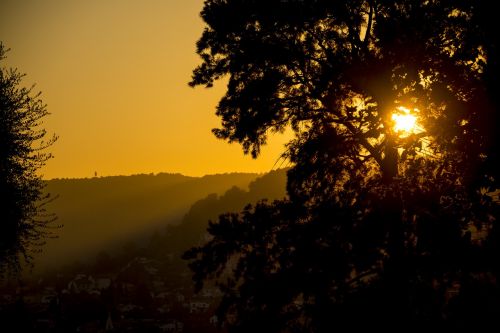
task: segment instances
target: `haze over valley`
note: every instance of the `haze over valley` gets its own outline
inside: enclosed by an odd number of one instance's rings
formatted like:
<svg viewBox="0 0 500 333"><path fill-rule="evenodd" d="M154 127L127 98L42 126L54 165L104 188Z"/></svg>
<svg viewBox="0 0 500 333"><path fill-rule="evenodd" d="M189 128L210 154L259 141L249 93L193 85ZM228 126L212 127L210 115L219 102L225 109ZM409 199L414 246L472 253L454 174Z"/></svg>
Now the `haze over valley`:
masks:
<svg viewBox="0 0 500 333"><path fill-rule="evenodd" d="M148 239L154 231L163 232L167 226L179 224L191 208L197 201L209 198L218 198L234 187L244 192L251 188L252 200L242 203L235 207L221 207L219 213L225 212L224 208L234 208L237 212L246 204L262 199L279 199L285 196L285 171L278 171L266 176L249 173L239 173L212 175L201 177L190 177L177 174L158 174L88 178L80 179L56 179L48 181L46 190L56 198L47 207L48 211L57 215L57 221L62 227L54 230L57 238L48 239L41 252L35 255L34 271L44 271L77 261L93 258L102 250L117 251L128 241L141 243ZM198 216L206 226L208 219L217 217L207 211ZM189 234L179 236L189 238Z"/></svg>

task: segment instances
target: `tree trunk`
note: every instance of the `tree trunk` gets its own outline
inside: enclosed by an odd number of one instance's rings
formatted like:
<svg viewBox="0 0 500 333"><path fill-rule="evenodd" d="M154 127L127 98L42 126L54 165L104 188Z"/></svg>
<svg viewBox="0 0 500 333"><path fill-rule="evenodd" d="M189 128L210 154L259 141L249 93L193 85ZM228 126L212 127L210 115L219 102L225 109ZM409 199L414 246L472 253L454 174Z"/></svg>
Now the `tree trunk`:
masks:
<svg viewBox="0 0 500 333"><path fill-rule="evenodd" d="M393 139L389 138L389 139L385 147L385 154L382 167L382 178L384 183L388 184L392 182L394 178L398 176L398 152Z"/></svg>

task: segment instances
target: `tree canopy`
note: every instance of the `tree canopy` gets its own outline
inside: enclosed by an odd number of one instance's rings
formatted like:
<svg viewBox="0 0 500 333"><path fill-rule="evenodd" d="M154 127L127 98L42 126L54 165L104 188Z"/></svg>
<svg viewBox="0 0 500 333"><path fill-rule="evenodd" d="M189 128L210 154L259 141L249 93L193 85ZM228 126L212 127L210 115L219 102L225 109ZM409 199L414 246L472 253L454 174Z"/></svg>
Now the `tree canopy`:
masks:
<svg viewBox="0 0 500 333"><path fill-rule="evenodd" d="M199 288L205 279L216 278L225 293L219 313L234 330L251 332L267 322L272 331L330 331L341 324L357 328L409 325L416 328L435 326L446 328L491 323L500 310L500 293L495 281L498 274L498 207L489 194L498 188L498 34L494 34L495 17L486 1L405 0L295 1L207 0L201 14L207 25L196 47L203 63L194 70L191 85L212 86L216 80L228 77L227 91L216 108L223 125L214 131L216 137L241 144L245 152L257 157L269 133L282 131L289 125L296 133L283 155L294 165L288 173L288 199L272 203L262 203L237 214L227 214L209 225L213 240L188 252ZM417 126L405 131L398 128L397 118L411 115Z"/></svg>
<svg viewBox="0 0 500 333"><path fill-rule="evenodd" d="M48 113L46 106L40 98L40 93L33 93L33 87L29 88L22 87L22 81L24 76L15 69L2 67L0 69L0 222L0 272L4 273L6 269L19 270L21 263L21 258L25 262L30 262L30 254L42 244L45 237L51 234L49 228L55 217L45 211L44 206L51 197L43 192L44 184L39 171L53 155L44 151L53 144L57 139L55 135L47 139L46 130L41 127L43 119ZM0 42L0 61L4 59L7 51Z"/></svg>

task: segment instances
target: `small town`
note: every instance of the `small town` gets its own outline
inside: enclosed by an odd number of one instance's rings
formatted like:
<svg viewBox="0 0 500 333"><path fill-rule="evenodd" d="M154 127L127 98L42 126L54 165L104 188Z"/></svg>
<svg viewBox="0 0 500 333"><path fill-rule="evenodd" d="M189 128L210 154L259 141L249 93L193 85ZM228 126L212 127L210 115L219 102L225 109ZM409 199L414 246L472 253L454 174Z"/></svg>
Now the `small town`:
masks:
<svg viewBox="0 0 500 333"><path fill-rule="evenodd" d="M86 273L76 273L72 275L57 274L51 279L40 279L31 283L14 287L10 285L1 286L0 313L7 318L2 318L2 322L8 322L21 331L27 330L31 332L65 332L69 331L86 332L193 332L201 330L205 332L222 332L215 310L221 295L217 288L210 287L204 288L199 294L194 294L188 270L173 270L169 273L164 271L170 266L157 260L145 257L134 257L116 273L98 273L94 275Z"/></svg>

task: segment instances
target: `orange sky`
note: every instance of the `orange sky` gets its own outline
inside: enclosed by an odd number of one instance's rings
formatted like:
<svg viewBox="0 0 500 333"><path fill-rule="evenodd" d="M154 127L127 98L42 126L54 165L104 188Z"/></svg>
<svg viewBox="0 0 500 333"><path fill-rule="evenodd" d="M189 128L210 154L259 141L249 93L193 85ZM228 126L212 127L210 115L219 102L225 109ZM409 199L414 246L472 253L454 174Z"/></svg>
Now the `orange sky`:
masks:
<svg viewBox="0 0 500 333"><path fill-rule="evenodd" d="M178 172L188 175L199 175L237 171L254 172L270 171L283 149L284 135L272 138L257 161L243 154L239 145L215 139L210 130L220 124L214 113L216 103L224 92L225 84L221 82L211 89L187 87L191 71L200 61L195 52L195 43L204 28L199 15L203 0L0 0L0 39L10 51L3 65L15 67L27 74L26 84L36 83L51 114L45 121L45 128L59 136L59 140L51 149L56 158L50 160L42 172L46 179L68 177L92 177L96 170L99 176L159 172Z"/></svg>

